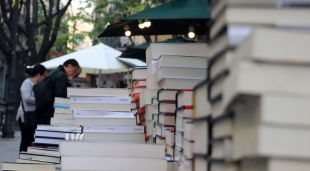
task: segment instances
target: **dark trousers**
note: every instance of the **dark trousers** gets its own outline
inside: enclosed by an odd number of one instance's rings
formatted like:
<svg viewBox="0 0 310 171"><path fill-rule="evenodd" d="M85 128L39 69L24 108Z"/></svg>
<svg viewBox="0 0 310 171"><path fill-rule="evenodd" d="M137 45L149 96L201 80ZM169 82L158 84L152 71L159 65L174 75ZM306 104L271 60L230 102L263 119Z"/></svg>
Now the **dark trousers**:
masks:
<svg viewBox="0 0 310 171"><path fill-rule="evenodd" d="M18 122L20 127L21 135L21 140L20 147L19 151L27 151L28 146L29 146L34 142L34 138L35 130L37 128L31 127L33 128L25 127L20 118L19 117Z"/></svg>

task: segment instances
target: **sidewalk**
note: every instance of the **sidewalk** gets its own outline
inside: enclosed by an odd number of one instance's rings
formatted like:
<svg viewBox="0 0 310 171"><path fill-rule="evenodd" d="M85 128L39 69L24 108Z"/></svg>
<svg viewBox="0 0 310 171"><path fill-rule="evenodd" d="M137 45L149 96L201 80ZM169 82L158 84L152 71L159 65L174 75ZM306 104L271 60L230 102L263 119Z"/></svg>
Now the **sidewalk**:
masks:
<svg viewBox="0 0 310 171"><path fill-rule="evenodd" d="M15 131L15 138L1 138L1 132L0 135L0 171L2 171L2 163L5 162L15 162L18 156L19 147L20 141L20 131Z"/></svg>

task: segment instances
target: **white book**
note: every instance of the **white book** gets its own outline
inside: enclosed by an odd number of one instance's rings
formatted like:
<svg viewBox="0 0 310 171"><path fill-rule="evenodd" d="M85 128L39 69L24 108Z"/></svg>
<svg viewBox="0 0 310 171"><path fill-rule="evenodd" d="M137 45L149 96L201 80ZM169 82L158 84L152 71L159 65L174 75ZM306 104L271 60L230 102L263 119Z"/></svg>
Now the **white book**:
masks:
<svg viewBox="0 0 310 171"><path fill-rule="evenodd" d="M69 141L65 141L60 144L59 149L61 156L87 156L100 157L98 156L105 157L123 157L146 158L151 158L164 159L164 152L165 150L163 145L150 144L140 143L134 143L115 141L99 141L91 142L83 141L75 142Z"/></svg>
<svg viewBox="0 0 310 171"><path fill-rule="evenodd" d="M193 150L194 142L190 141L186 139L183 139L183 154L186 159L192 159L193 157Z"/></svg>
<svg viewBox="0 0 310 171"><path fill-rule="evenodd" d="M243 159L240 168L243 171L291 171L295 170L302 171L308 171L310 167L310 165L309 160L288 159L286 158L245 158L247 159Z"/></svg>
<svg viewBox="0 0 310 171"><path fill-rule="evenodd" d="M184 89L188 88L190 89L192 88L202 80L203 79L195 79L181 78L177 78L171 77L173 78L164 78L158 82L159 87L161 88L168 89Z"/></svg>
<svg viewBox="0 0 310 171"><path fill-rule="evenodd" d="M68 114L72 114L72 110L71 112L70 107L69 109L55 108L55 112L54 113Z"/></svg>
<svg viewBox="0 0 310 171"><path fill-rule="evenodd" d="M275 125L267 124L259 124L248 126L242 125L242 121L235 121L237 122L235 127L234 136L233 151L234 159L239 159L245 157L251 156L264 157L279 157L300 158L309 159L310 155L310 151L307 147L310 142L310 130L302 127L292 127ZM248 141L243 141L246 139Z"/></svg>
<svg viewBox="0 0 310 171"><path fill-rule="evenodd" d="M71 96L70 99L70 103L91 103L102 104L100 103L107 104L130 104L131 102L131 98L128 96Z"/></svg>
<svg viewBox="0 0 310 171"><path fill-rule="evenodd" d="M158 95L158 101L168 101L166 100L171 101L175 101L176 99L176 94L178 90L162 90L164 91L160 91Z"/></svg>
<svg viewBox="0 0 310 171"><path fill-rule="evenodd" d="M146 62L149 64L150 61L154 59L158 59L161 55L174 55L193 56L208 56L208 45L204 43L153 43L147 48L146 53Z"/></svg>
<svg viewBox="0 0 310 171"><path fill-rule="evenodd" d="M34 143L37 144L52 145L59 145L61 141L65 141L65 139L57 139L47 138L43 138L35 137L35 139Z"/></svg>
<svg viewBox="0 0 310 171"><path fill-rule="evenodd" d="M310 64L310 60L308 56L310 50L307 45L310 44L310 34L304 31L298 30L287 29L267 28L255 28L247 39L241 44L236 53L239 59L242 58L255 61L275 63L282 63L291 64L308 65Z"/></svg>
<svg viewBox="0 0 310 171"><path fill-rule="evenodd" d="M238 61L233 65L230 73L226 80L225 79L224 92L223 90L224 97L223 101L226 106L238 95L258 95L268 93L279 93L299 95L310 95L310 88L309 90L310 83L310 77L308 77L310 71L307 66L280 65L260 63L255 63L248 61Z"/></svg>
<svg viewBox="0 0 310 171"><path fill-rule="evenodd" d="M178 108L180 107L189 106L193 106L193 92L190 88L190 90L184 90L179 93L177 99L177 104Z"/></svg>
<svg viewBox="0 0 310 171"><path fill-rule="evenodd" d="M68 88L67 91L68 97L75 96L129 96L129 90L126 88Z"/></svg>
<svg viewBox="0 0 310 171"><path fill-rule="evenodd" d="M211 158L217 160L222 160L231 161L233 157L233 140L228 138L223 138L225 139L217 139L217 140L212 142L212 151Z"/></svg>
<svg viewBox="0 0 310 171"><path fill-rule="evenodd" d="M125 133L123 134L130 133L144 133L144 127L142 126L132 126L122 125L124 126L118 125L112 125L110 126L103 125L99 126L85 126L84 128L84 132L89 132L106 133Z"/></svg>
<svg viewBox="0 0 310 171"><path fill-rule="evenodd" d="M73 118L71 119L57 118L58 117L54 118L51 118L51 125L66 126L75 126L74 124L74 120Z"/></svg>
<svg viewBox="0 0 310 171"><path fill-rule="evenodd" d="M70 107L71 110L98 110L115 111L131 111L131 107L132 107L131 103L127 104L98 104L90 103L86 104L82 103L72 103Z"/></svg>
<svg viewBox="0 0 310 171"><path fill-rule="evenodd" d="M298 96L293 95L277 94L268 93L258 96L245 96L241 98L243 102L238 104L234 103L241 107L237 111L241 113L247 113L247 115L244 115L242 119L249 125L257 123L275 124L284 126L299 127L310 128L310 124L309 117L308 113L310 109L309 102L310 104L310 98L307 96L298 95Z"/></svg>
<svg viewBox="0 0 310 171"><path fill-rule="evenodd" d="M193 124L190 120L189 122L185 122L184 125L184 139L188 140L189 141L194 141L194 135L195 133L193 129Z"/></svg>
<svg viewBox="0 0 310 171"><path fill-rule="evenodd" d="M209 132L208 125L206 121L201 121L203 122L194 122L193 127L193 132L195 132L195 134L193 136L194 141L193 152L199 154L208 154L208 152L209 152L207 147L209 142Z"/></svg>
<svg viewBox="0 0 310 171"><path fill-rule="evenodd" d="M20 152L19 155L19 159L28 160L38 161L42 162L53 163L60 163L60 156L56 157L55 156L51 156L39 154L26 152Z"/></svg>
<svg viewBox="0 0 310 171"><path fill-rule="evenodd" d="M158 112L169 113L175 113L176 108L176 104L172 103L160 103L159 106L158 110L160 111Z"/></svg>
<svg viewBox="0 0 310 171"><path fill-rule="evenodd" d="M147 68L145 67L143 68L134 68L131 74L132 74L132 79L135 80L143 80L147 78Z"/></svg>
<svg viewBox="0 0 310 171"><path fill-rule="evenodd" d="M160 67L157 74L157 81L160 82L160 80L164 79L165 78L177 78L198 79L202 79L206 78L207 74L207 69L205 68L194 68L176 67Z"/></svg>
<svg viewBox="0 0 310 171"><path fill-rule="evenodd" d="M77 157L71 156L63 156L62 159L62 169L67 170L81 170L104 171L119 171L123 170L130 171L146 171L144 170L153 171L163 171L167 169L167 164L165 160L163 159L138 158L120 157L97 157L81 156Z"/></svg>
<svg viewBox="0 0 310 171"><path fill-rule="evenodd" d="M175 133L172 131L168 130L167 129L165 135L167 136L165 137L166 145L171 146L169 147L174 147L175 137Z"/></svg>
<svg viewBox="0 0 310 171"><path fill-rule="evenodd" d="M73 120L73 124L77 126L83 125L84 126L97 126L104 125L108 126L121 125L126 125L135 126L136 124L136 119L134 118L76 118Z"/></svg>
<svg viewBox="0 0 310 171"><path fill-rule="evenodd" d="M306 17L310 15L310 11L304 8L303 9L299 8L282 8L278 9L274 8L235 8L231 7L226 9L224 13L223 13L217 18L216 22L211 29L210 35L212 39L220 30L222 28L227 24L253 25L277 26L284 27L307 27L310 25L310 21L308 17Z"/></svg>
<svg viewBox="0 0 310 171"><path fill-rule="evenodd" d="M112 111L94 110L74 110L73 112L73 116L76 118L116 118L118 119L122 118L124 119L129 118L133 118L135 117L133 112L116 112Z"/></svg>
<svg viewBox="0 0 310 171"><path fill-rule="evenodd" d="M79 132L81 131L81 127L75 126L66 126L50 125L38 125L36 130L45 131L52 131L67 132Z"/></svg>
<svg viewBox="0 0 310 171"><path fill-rule="evenodd" d="M62 119L73 119L73 118L72 114L68 114L58 113L54 113L54 114L53 118Z"/></svg>
<svg viewBox="0 0 310 171"><path fill-rule="evenodd" d="M203 57L204 56L193 56L175 55L164 55L164 54L159 57L157 66L159 71L161 67L170 68L178 67L185 68L194 68L199 69L197 68L203 69L207 68L207 64L208 58L207 56Z"/></svg>
<svg viewBox="0 0 310 171"><path fill-rule="evenodd" d="M168 125L172 126L176 124L175 119L177 118L175 117L177 116L173 115L159 114L159 123L164 125Z"/></svg>
<svg viewBox="0 0 310 171"><path fill-rule="evenodd" d="M205 79L204 81L200 83L194 88L193 101L194 108L193 113L193 118L205 117L210 115L211 113L211 106L208 100L207 82Z"/></svg>
<svg viewBox="0 0 310 171"><path fill-rule="evenodd" d="M84 140L96 140L113 141L135 141L141 143L145 142L145 138L143 133L113 133L95 132L85 132L84 135Z"/></svg>

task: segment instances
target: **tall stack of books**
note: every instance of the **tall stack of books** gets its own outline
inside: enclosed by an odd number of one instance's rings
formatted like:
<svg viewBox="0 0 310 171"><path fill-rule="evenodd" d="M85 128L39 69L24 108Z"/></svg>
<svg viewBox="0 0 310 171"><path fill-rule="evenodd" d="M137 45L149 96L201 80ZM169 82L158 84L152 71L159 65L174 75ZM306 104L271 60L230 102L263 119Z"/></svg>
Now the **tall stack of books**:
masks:
<svg viewBox="0 0 310 171"><path fill-rule="evenodd" d="M70 102L69 98L60 98L56 97L55 99L54 106L55 110L53 118L51 118L51 125L74 125L74 119L72 113L72 112L70 109Z"/></svg>
<svg viewBox="0 0 310 171"><path fill-rule="evenodd" d="M153 115L151 123L155 123L155 128L153 134L155 137L155 142L161 144L166 144L166 154L174 159L175 157L175 143L176 110L177 106L176 101L176 92L181 89L191 89L200 81L207 77L207 69L209 48L207 44L193 43L170 44L166 43L153 43L147 50L146 55L149 73L154 74L148 76L147 82L151 83L156 86L152 86L147 83L147 87L153 87L157 92L157 104L158 102L157 110L158 114ZM192 139L188 137L188 142L192 143Z"/></svg>
<svg viewBox="0 0 310 171"><path fill-rule="evenodd" d="M62 159L62 170L64 171L68 170L81 171L119 171L123 170L130 171L163 171L167 170L167 164L164 157L164 146L162 145L139 143L117 142L89 142L85 141L83 142L63 142L60 146L60 151Z"/></svg>
<svg viewBox="0 0 310 171"><path fill-rule="evenodd" d="M254 170L267 171L294 170L307 170L309 166L309 154L305 145L308 141L307 135L309 132L308 123L304 122L307 118L304 112L308 110L302 104L306 104L309 82L307 78L307 62L306 55L309 51L305 44L309 44L309 30L310 20L306 16L310 15L309 1L261 1L257 0L251 1L244 0L240 1L230 0L212 1L212 14L213 20L210 33L212 58L210 62L207 80L196 87L194 95L195 102L194 121L195 141L200 134L204 136L201 141L194 144L194 170L240 170L245 171ZM199 97L202 91L207 91L204 97ZM204 102L205 108L200 103Z"/></svg>
<svg viewBox="0 0 310 171"><path fill-rule="evenodd" d="M187 170L191 170L192 166L193 142L194 144L193 134L194 136L192 120L193 110L193 90L191 89L182 89L177 92L176 97L177 104L176 115L176 125L175 140L174 144L175 148L175 159L180 162L178 162L178 170L183 171Z"/></svg>
<svg viewBox="0 0 310 171"><path fill-rule="evenodd" d="M145 127L145 120L146 122L145 115L145 102L143 102L142 96L144 95L146 87L147 70L146 67L135 67L132 72L132 83L131 94L133 106L132 111L135 113L137 125L141 125ZM145 136L145 137L147 141L147 136Z"/></svg>
<svg viewBox="0 0 310 171"><path fill-rule="evenodd" d="M82 125L84 129L83 128L84 139L87 140L125 140L140 141L144 142L144 130L143 126L137 126L135 116L131 109L132 107L131 102L131 98L129 95L129 90L120 88L68 88L68 95L70 98L70 106L72 111L75 119L75 125Z"/></svg>

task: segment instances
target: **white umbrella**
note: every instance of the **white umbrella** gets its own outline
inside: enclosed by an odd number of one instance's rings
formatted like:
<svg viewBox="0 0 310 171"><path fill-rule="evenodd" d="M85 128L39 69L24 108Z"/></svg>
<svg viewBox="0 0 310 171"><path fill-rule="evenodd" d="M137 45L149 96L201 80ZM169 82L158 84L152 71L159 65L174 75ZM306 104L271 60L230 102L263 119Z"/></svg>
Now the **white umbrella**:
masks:
<svg viewBox="0 0 310 171"><path fill-rule="evenodd" d="M115 49L101 43L96 45L89 48L77 51L48 61L41 63L43 65L48 69L54 69L63 64L66 60L71 59L76 59L81 67L83 73L98 74L112 73L123 72L127 72L129 68L124 64L117 59L118 56L120 56L121 52Z"/></svg>

